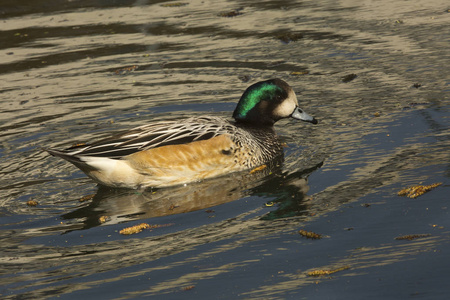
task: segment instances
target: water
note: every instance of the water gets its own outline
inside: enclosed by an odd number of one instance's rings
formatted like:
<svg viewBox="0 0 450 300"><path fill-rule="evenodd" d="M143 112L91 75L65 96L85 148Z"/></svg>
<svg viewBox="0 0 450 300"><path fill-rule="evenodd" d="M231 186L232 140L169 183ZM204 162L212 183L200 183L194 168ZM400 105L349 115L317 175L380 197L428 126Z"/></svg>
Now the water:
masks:
<svg viewBox="0 0 450 300"><path fill-rule="evenodd" d="M449 6L445 1L381 1L366 3L354 1L98 1L31 1L3 2L0 6L0 231L1 295L4 299L97 297L102 299L161 298L233 299L344 298L390 299L409 298L446 299L448 294L449 228L448 198L449 170ZM286 80L297 92L302 108L321 121L315 126L284 119L275 125L286 145L284 162L255 174L242 173L185 186L144 192L100 189L77 168L42 151L41 147L63 148L76 143L90 141L149 122L203 114L230 116L243 90L254 82L276 77ZM415 199L397 196L397 192L407 186L443 182L441 186ZM123 228L142 223L161 226L128 237L118 233ZM319 277L308 276L308 271L344 268L339 272ZM298 235L301 228L324 236L316 241ZM430 235L409 241L394 238L411 234ZM39 203L36 207L26 206L29 199Z"/></svg>

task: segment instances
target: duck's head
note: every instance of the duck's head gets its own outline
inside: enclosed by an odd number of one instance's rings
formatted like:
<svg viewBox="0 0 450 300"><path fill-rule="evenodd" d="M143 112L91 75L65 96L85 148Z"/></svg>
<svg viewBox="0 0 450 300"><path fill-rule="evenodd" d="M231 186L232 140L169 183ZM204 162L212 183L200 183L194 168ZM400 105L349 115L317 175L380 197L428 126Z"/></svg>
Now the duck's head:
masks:
<svg viewBox="0 0 450 300"><path fill-rule="evenodd" d="M257 125L267 125L271 126L277 121L281 119L290 117L315 124L319 123L316 119L308 114L298 107L298 101L295 93L291 87L283 80L277 78L256 83L247 88L241 97L239 102L233 114L233 118L237 121Z"/></svg>

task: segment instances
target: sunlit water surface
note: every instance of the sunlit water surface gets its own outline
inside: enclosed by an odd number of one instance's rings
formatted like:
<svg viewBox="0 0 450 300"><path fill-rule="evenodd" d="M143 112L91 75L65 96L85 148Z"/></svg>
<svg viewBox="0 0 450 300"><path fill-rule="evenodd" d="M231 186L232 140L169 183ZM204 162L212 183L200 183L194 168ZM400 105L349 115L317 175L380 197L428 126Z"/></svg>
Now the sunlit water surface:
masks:
<svg viewBox="0 0 450 300"><path fill-rule="evenodd" d="M0 294L3 299L27 299L95 297L101 299L124 299L150 297L173 299L287 299L405 299L410 298L447 299L450 261L449 174L449 77L450 7L446 1L226 1L18 1L0 3L0 265ZM290 120L280 121L275 127L286 145L284 161L253 174L246 172L180 187L141 192L100 188L72 165L47 154L40 147L64 148L76 143L86 142L153 121L203 115L230 116L243 90L254 82L276 77L286 80L296 90L302 107L321 121L315 126ZM396 196L399 190L412 185L438 183L444 184L416 199ZM132 236L118 234L121 229L144 222L156 227ZM301 229L321 234L323 239L308 239L297 233ZM307 275L313 270L341 270L318 278ZM427 235L413 240L394 240L403 235ZM29 199L39 202L37 206L27 206Z"/></svg>

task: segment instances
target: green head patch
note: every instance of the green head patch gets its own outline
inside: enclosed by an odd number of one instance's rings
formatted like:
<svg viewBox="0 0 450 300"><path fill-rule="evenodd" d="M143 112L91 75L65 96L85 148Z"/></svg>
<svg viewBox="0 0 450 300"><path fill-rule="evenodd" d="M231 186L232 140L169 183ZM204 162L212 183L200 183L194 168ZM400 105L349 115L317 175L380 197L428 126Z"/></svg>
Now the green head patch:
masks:
<svg viewBox="0 0 450 300"><path fill-rule="evenodd" d="M237 120L245 120L249 112L259 103L264 100L268 101L275 98L285 92L284 89L277 85L273 80L268 80L270 81L259 82L251 86L245 91L240 100L233 114L233 118Z"/></svg>

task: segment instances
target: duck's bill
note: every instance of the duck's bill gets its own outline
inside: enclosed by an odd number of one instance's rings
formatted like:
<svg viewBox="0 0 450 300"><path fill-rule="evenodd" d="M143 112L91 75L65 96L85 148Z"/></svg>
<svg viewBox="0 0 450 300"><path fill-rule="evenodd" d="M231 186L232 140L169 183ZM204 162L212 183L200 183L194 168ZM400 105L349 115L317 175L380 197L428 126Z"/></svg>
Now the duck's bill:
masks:
<svg viewBox="0 0 450 300"><path fill-rule="evenodd" d="M317 119L316 119L308 114L298 107L297 106L291 115L291 117L295 119L300 120L307 122L309 122L313 124L317 124L318 123Z"/></svg>

